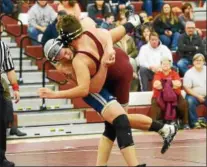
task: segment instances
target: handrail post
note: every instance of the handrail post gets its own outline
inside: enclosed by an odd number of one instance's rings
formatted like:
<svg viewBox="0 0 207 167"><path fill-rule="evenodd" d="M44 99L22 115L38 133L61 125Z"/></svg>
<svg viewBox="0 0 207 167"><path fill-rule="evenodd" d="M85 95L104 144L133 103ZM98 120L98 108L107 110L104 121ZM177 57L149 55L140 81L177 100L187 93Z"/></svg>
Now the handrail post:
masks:
<svg viewBox="0 0 207 167"><path fill-rule="evenodd" d="M37 40L32 38L27 35L27 36L22 37L20 41L20 55L19 59L20 57L19 62L19 84L23 84L22 70L22 66L23 62L22 64L23 58L23 43L25 39L29 39L38 43L41 44L41 43L37 41Z"/></svg>
<svg viewBox="0 0 207 167"><path fill-rule="evenodd" d="M47 59L46 62L45 60L43 64L42 75L42 85L43 89L45 86L46 80L45 82L46 77L45 73L46 74L45 70L46 72L45 67L46 69L46 64L48 61ZM41 105L40 110L47 110L45 98L42 98L42 107Z"/></svg>

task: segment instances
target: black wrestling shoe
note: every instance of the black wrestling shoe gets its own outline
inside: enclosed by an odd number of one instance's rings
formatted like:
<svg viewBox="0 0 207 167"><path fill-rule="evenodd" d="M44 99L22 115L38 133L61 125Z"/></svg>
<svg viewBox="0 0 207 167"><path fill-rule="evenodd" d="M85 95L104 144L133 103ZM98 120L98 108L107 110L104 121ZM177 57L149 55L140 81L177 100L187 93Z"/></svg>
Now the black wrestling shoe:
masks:
<svg viewBox="0 0 207 167"><path fill-rule="evenodd" d="M146 164L139 164L141 165L137 165L137 167L146 167Z"/></svg>
<svg viewBox="0 0 207 167"><path fill-rule="evenodd" d="M21 132L18 128L14 127L12 127L10 131L10 135L22 136L26 136L27 134L23 132Z"/></svg>
<svg viewBox="0 0 207 167"><path fill-rule="evenodd" d="M159 131L159 133L163 138L164 142L163 140L163 146L161 150L162 155L163 154L167 151L170 146L172 141L173 141L175 135L177 134L178 128L176 124L172 125L169 125L165 124L163 128Z"/></svg>
<svg viewBox="0 0 207 167"><path fill-rule="evenodd" d="M0 167L15 167L15 164L13 162L9 161L6 159L5 159L0 163Z"/></svg>

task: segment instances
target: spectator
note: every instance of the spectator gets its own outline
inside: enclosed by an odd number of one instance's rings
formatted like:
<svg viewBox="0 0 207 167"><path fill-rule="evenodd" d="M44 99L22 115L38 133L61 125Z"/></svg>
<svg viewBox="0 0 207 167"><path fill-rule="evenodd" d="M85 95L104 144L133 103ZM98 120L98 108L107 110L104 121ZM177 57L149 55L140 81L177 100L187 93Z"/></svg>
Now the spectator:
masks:
<svg viewBox="0 0 207 167"><path fill-rule="evenodd" d="M152 17L148 17L147 13L145 11L141 11L139 14L140 18L142 24L136 28L135 35L136 39L135 37L136 44L137 43L140 41L138 40L142 40L142 32L143 28L148 27L151 29L153 29L152 21Z"/></svg>
<svg viewBox="0 0 207 167"><path fill-rule="evenodd" d="M205 57L202 54L198 53L193 57L193 67L186 72L183 81L183 85L186 92L186 99L188 103L189 109L189 122L191 127L194 128L201 128L202 123L198 121L198 116L196 112L196 108L199 104L203 104L206 106L207 106L206 87L206 66L204 65L205 61Z"/></svg>
<svg viewBox="0 0 207 167"><path fill-rule="evenodd" d="M60 0L60 4L58 6L58 11L62 11L63 10L67 12L67 14L70 14L76 16L76 18L80 19L81 14L81 10L79 5L76 0Z"/></svg>
<svg viewBox="0 0 207 167"><path fill-rule="evenodd" d="M137 49L140 50L142 46L148 43L149 41L149 37L152 31L153 31L152 27L147 26L143 26L141 32L141 38L142 39L138 40L137 45Z"/></svg>
<svg viewBox="0 0 207 167"><path fill-rule="evenodd" d="M155 11L160 12L162 8L164 2L162 1L164 0L143 0L143 9L147 12L148 16L152 16L152 12Z"/></svg>
<svg viewBox="0 0 207 167"><path fill-rule="evenodd" d="M94 20L97 24L97 28L98 26L99 28L102 23L104 19L104 17L107 13L111 13L111 10L109 4L105 3L104 0L95 0L95 3L93 4L89 4L87 8L88 16Z"/></svg>
<svg viewBox="0 0 207 167"><path fill-rule="evenodd" d="M180 23L182 24L182 28L184 32L185 26L187 21L194 21L193 10L193 8L191 4L189 3L185 3L182 7L182 13L179 17ZM202 31L200 29L196 28L195 33L198 33L201 37L202 35Z"/></svg>
<svg viewBox="0 0 207 167"><path fill-rule="evenodd" d="M204 54L204 46L203 46L201 37L198 35L194 34L195 30L195 23L193 22L187 22L186 25L185 29L185 33L182 35L181 36L178 41L178 52L181 58L178 62L177 65L179 69L181 77L182 75L183 77L185 73L192 64L192 61L193 57L196 53L200 53Z"/></svg>
<svg viewBox="0 0 207 167"><path fill-rule="evenodd" d="M188 120L188 108L187 103L181 94L181 88L182 84L178 73L172 69L172 64L171 60L167 57L163 57L161 60L161 71L158 71L154 76L153 83L153 87L152 106L150 111L150 115L153 120L157 120L161 118L166 122L176 121L175 119L178 118L182 118L183 123L184 125L184 129L189 129ZM163 83L166 79L170 80L170 83L172 83L171 89L176 95L176 97L174 102L176 104L171 107L175 107L170 109L172 114L173 110L172 109L174 109L175 115L173 120L173 118L170 119L166 117L169 115L167 115L169 111L166 106L167 102L164 95L165 91L163 90L165 86ZM164 101L164 106L160 105L160 100ZM176 108L177 110L178 116L176 116ZM161 96L161 92L162 94L164 96ZM169 89L168 92L170 91Z"/></svg>
<svg viewBox="0 0 207 167"><path fill-rule="evenodd" d="M171 49L172 50L176 50L177 48L177 42L180 35L181 27L181 25L179 21L177 16L172 12L172 9L170 5L168 4L164 4L162 8L161 14L156 17L154 21L154 27L156 32L160 35L160 39L164 45L165 45Z"/></svg>
<svg viewBox="0 0 207 167"><path fill-rule="evenodd" d="M55 38L59 37L58 36L58 32L56 27L58 20L59 22L60 17L67 14L66 11L62 10L63 11L59 11L58 14L57 19L54 20L53 23L48 25L44 33L43 34L42 41L41 41L43 45L49 40Z"/></svg>
<svg viewBox="0 0 207 167"><path fill-rule="evenodd" d="M0 7L0 15L3 13L8 15L13 13L13 10L14 6L12 0L2 0L1 3L2 3Z"/></svg>
<svg viewBox="0 0 207 167"><path fill-rule="evenodd" d="M3 93L5 101L6 107L7 123L6 123L9 128L9 124L10 126L11 124L10 135L25 136L27 135L26 133L22 132L18 129L14 123L13 117L14 113L13 105L10 93L9 87L6 81L2 76L1 79L1 83L3 87L4 91Z"/></svg>
<svg viewBox="0 0 207 167"><path fill-rule="evenodd" d="M102 22L102 23L100 27L101 28L103 28L109 30L115 27L114 19L114 15L111 13L107 13L104 18L106 19Z"/></svg>
<svg viewBox="0 0 207 167"><path fill-rule="evenodd" d="M204 51L204 55L207 59L207 47L206 36L203 40Z"/></svg>
<svg viewBox="0 0 207 167"><path fill-rule="evenodd" d="M130 0L109 0L109 2L112 12L117 20L119 12L119 11L125 9L131 12L132 13L134 13L134 7L131 3Z"/></svg>
<svg viewBox="0 0 207 167"><path fill-rule="evenodd" d="M56 13L51 6L47 4L47 1L39 0L37 0L36 4L32 6L28 12L28 35L32 38L40 42L43 34L46 29L46 27L50 24L56 19L57 15ZM33 45L37 45L38 43L34 41L33 40Z"/></svg>
<svg viewBox="0 0 207 167"><path fill-rule="evenodd" d="M163 46L159 39L159 35L155 32L152 32L149 37L149 42L141 47L138 57L136 58L137 64L139 64L140 67L138 75L139 77L141 89L141 91L149 91L148 88L148 82L152 80L155 72L159 71L160 70L160 66L161 58L164 56L168 57L172 62L172 54L170 50L164 45Z"/></svg>

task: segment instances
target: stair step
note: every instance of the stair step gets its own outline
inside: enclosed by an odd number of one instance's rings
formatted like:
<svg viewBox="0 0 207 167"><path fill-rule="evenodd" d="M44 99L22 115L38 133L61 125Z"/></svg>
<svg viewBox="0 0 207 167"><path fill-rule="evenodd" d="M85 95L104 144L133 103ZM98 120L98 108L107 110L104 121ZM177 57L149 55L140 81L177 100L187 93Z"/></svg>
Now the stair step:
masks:
<svg viewBox="0 0 207 167"><path fill-rule="evenodd" d="M13 135L15 136L10 136L6 137L9 139L32 138L46 137L61 136L80 135L99 134L103 133L104 128L104 124L102 123L85 124L84 119L79 121L81 122L78 124L72 124L68 123L68 125L57 125L49 126L33 127L29 127L19 128L20 131L27 133L27 136L20 137Z"/></svg>
<svg viewBox="0 0 207 167"><path fill-rule="evenodd" d="M19 59L20 57L20 48L16 47L18 48L10 48L10 52L12 56L13 59ZM24 53L23 56L22 54L23 58L27 58L27 57Z"/></svg>
<svg viewBox="0 0 207 167"><path fill-rule="evenodd" d="M38 67L36 66L23 66L22 69L22 71L25 71L23 72L28 71L37 71L38 69ZM15 70L17 73L20 69L20 67L19 66L15 66Z"/></svg>
<svg viewBox="0 0 207 167"><path fill-rule="evenodd" d="M40 110L40 106L42 106L42 99L40 98L25 98L27 99L22 98L17 104L13 102L13 106L15 111L27 111L36 110ZM50 108L73 108L73 106L70 101L71 100L61 99L46 99L45 102L47 107Z"/></svg>
<svg viewBox="0 0 207 167"><path fill-rule="evenodd" d="M26 66L31 66L32 64L32 60L25 60L25 58L22 62L23 67ZM15 68L17 66L19 66L19 60L13 60Z"/></svg>
<svg viewBox="0 0 207 167"><path fill-rule="evenodd" d="M19 113L18 116L18 126L40 126L62 124L76 123L80 123L87 122L83 119L82 112L83 111L54 111L50 112L45 112L27 113L28 114L23 113ZM81 117L81 122L80 120Z"/></svg>

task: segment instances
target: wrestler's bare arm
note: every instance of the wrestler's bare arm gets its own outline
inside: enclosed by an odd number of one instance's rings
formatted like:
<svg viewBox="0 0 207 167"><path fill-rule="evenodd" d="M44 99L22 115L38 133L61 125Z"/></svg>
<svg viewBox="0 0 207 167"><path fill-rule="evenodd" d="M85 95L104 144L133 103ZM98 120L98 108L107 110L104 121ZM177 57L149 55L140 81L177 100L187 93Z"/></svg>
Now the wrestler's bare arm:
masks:
<svg viewBox="0 0 207 167"><path fill-rule="evenodd" d="M77 81L77 86L76 86L73 88L66 90L60 91L56 91L54 95L50 97L47 96L47 98L66 98L71 99L80 97L84 97L88 95L89 91L90 81L90 73L89 69L87 65L82 58L84 56L78 56L78 53L75 58L73 60L73 68L75 72L75 74Z"/></svg>

